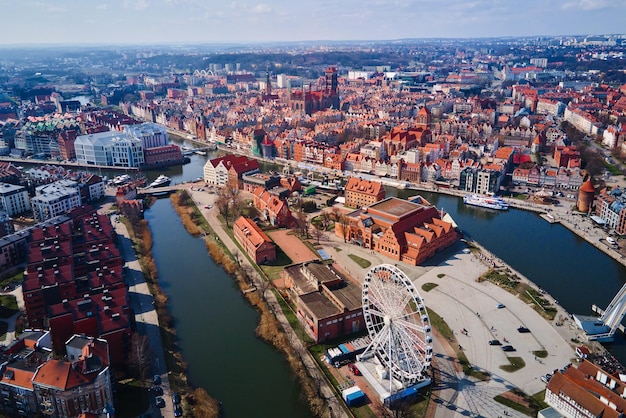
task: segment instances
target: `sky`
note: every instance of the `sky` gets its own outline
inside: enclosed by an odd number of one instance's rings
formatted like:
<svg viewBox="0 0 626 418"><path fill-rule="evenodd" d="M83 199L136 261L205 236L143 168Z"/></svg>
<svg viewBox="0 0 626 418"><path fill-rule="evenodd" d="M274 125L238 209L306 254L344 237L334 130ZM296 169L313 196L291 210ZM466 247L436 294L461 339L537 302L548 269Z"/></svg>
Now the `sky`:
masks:
<svg viewBox="0 0 626 418"><path fill-rule="evenodd" d="M0 0L3 18L0 24L0 45L25 44L43 45L52 44L126 44L207 43L350 40L384 40L410 38L458 38L518 36L583 35L591 34L626 33L626 0L263 0L257 1L201 0Z"/></svg>

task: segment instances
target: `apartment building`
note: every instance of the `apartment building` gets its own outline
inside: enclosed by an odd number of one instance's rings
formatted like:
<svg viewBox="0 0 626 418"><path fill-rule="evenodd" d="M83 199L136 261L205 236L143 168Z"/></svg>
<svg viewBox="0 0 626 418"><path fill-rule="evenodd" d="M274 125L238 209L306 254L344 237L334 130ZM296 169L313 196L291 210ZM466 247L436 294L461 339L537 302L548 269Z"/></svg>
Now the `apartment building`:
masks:
<svg viewBox="0 0 626 418"><path fill-rule="evenodd" d="M30 210L31 208L28 192L25 187L6 183L0 183L0 209L6 212L10 216L14 216Z"/></svg>

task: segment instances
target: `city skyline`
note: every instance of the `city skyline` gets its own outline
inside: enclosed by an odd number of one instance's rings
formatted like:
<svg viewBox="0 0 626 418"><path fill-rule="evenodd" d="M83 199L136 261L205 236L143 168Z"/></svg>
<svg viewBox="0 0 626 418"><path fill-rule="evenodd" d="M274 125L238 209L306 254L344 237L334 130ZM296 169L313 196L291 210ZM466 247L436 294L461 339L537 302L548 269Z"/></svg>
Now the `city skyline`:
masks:
<svg viewBox="0 0 626 418"><path fill-rule="evenodd" d="M498 0L449 0L443 8L436 0L395 0L390 2L370 0L334 2L325 0L306 4L284 0L268 0L257 2L225 2L194 0L112 0L95 3L76 0L3 2L10 17L0 27L0 45L103 44L218 43L234 43L300 41L340 41L387 40L413 38L462 38L587 35L624 32L623 17L626 13L626 0L530 0L522 4Z"/></svg>

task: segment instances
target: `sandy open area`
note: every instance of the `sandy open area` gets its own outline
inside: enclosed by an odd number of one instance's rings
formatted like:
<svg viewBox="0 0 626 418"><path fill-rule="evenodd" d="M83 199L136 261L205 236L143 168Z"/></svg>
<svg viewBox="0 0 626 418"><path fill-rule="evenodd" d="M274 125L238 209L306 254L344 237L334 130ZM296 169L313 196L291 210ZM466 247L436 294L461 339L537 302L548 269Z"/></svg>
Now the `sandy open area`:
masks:
<svg viewBox="0 0 626 418"><path fill-rule="evenodd" d="M294 264L312 260L316 260L320 258L313 252L296 236L292 235L292 231L281 229L282 230L268 231L267 235L273 240L276 245L280 247L285 254L289 257Z"/></svg>

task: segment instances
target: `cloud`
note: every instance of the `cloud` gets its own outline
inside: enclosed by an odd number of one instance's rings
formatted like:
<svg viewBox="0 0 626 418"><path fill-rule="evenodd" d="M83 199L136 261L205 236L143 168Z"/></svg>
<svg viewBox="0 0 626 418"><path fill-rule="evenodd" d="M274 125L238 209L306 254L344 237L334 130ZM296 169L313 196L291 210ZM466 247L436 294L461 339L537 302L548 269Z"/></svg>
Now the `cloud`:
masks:
<svg viewBox="0 0 626 418"><path fill-rule="evenodd" d="M566 10L587 10L585 11L594 10L598 10L606 8L610 5L606 0L573 0L563 4L562 8Z"/></svg>
<svg viewBox="0 0 626 418"><path fill-rule="evenodd" d="M104 3L102 4L98 4L96 7L96 9L101 10L107 10L108 8L108 4Z"/></svg>
<svg viewBox="0 0 626 418"><path fill-rule="evenodd" d="M269 13L273 10L266 4L262 3L258 4L250 9L249 10L250 13L257 14L264 14Z"/></svg>
<svg viewBox="0 0 626 418"><path fill-rule="evenodd" d="M146 10L149 6L149 4L147 0L125 0L123 4L124 9L125 8L131 8L137 11L141 11Z"/></svg>

